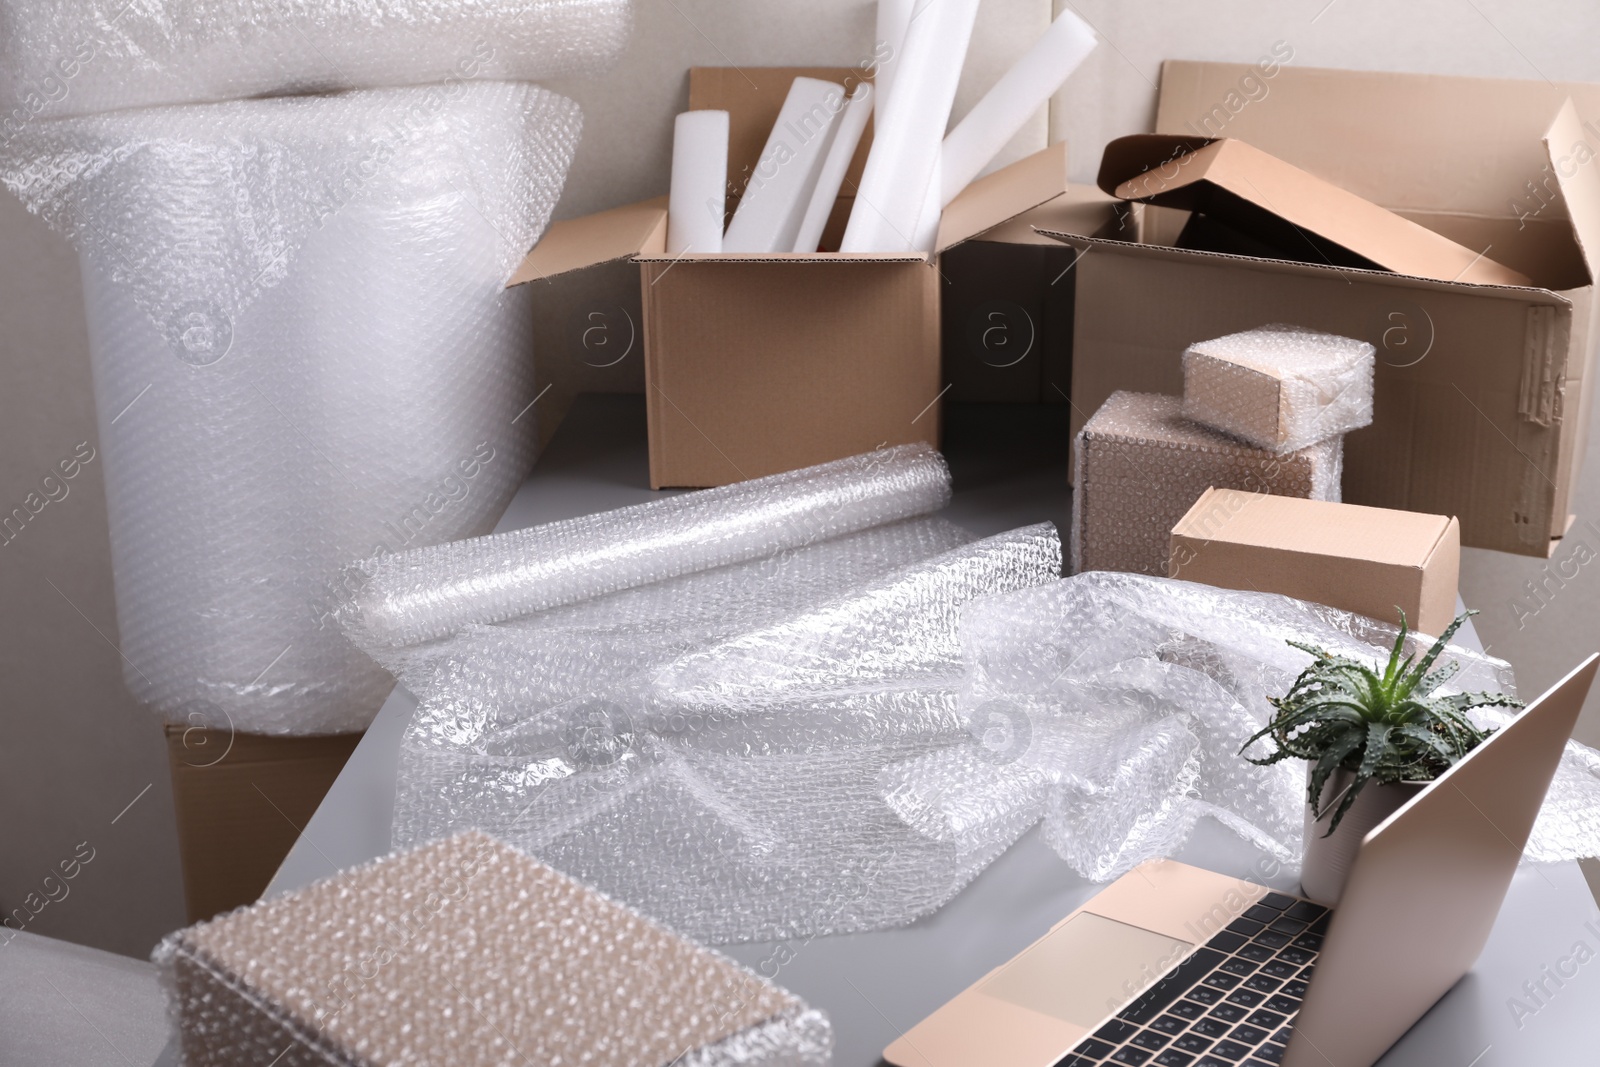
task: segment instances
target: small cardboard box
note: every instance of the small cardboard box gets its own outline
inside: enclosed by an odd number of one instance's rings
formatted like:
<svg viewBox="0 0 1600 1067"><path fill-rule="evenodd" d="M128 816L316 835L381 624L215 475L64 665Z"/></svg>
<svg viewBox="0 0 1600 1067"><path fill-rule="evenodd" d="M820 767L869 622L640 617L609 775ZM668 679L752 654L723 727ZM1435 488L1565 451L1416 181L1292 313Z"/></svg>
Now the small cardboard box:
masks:
<svg viewBox="0 0 1600 1067"><path fill-rule="evenodd" d="M1179 397L1120 392L1112 395L1085 425L1078 438L1071 550L1073 571L1110 570L1160 575L1166 572L1171 527L1209 486L1222 485L1277 494L1337 500L1340 486L1341 438L1330 438L1299 451L1279 454L1259 449L1182 417Z"/></svg>
<svg viewBox="0 0 1600 1067"><path fill-rule="evenodd" d="M1364 505L1459 516L1463 544L1544 557L1566 530L1588 423L1594 346L1595 258L1600 247L1600 86L1279 67L1269 79L1251 66L1170 61L1164 67L1155 129L1165 135L1241 140L1528 276L1533 286L1473 284L1329 264L1308 244L1301 261L1175 248L1185 219L1171 208L1143 207L1133 240L1060 235L1079 249L1073 355L1074 430L1116 389L1176 393L1181 387L1181 353L1192 342L1278 321L1370 341L1378 351L1373 425L1348 436L1344 499ZM1263 86L1246 100L1240 84Z"/></svg>
<svg viewBox="0 0 1600 1067"><path fill-rule="evenodd" d="M188 919L197 922L256 900L265 889L360 740L361 734L298 737L261 735L169 724L166 730Z"/></svg>
<svg viewBox="0 0 1600 1067"><path fill-rule="evenodd" d="M1171 531L1169 577L1231 589L1272 592L1327 605L1396 624L1398 607L1415 630L1437 636L1455 617L1460 558L1460 529L1456 518L1213 488L1202 495Z"/></svg>
<svg viewBox="0 0 1600 1067"><path fill-rule="evenodd" d="M668 256L665 252L666 200L659 198L552 225L508 283L549 285L558 299L562 276L625 259L637 263L653 487L712 487L812 465L887 445L939 441L941 382L941 286L937 261L922 256L814 254ZM861 71L811 68L696 68L690 71L690 109L722 109L730 112L729 186L738 190L753 167L795 76L822 77L852 89ZM937 244L941 253L1066 192L1066 146L1056 145L975 182L945 209ZM823 247L837 247L871 137L865 137L825 233Z"/></svg>

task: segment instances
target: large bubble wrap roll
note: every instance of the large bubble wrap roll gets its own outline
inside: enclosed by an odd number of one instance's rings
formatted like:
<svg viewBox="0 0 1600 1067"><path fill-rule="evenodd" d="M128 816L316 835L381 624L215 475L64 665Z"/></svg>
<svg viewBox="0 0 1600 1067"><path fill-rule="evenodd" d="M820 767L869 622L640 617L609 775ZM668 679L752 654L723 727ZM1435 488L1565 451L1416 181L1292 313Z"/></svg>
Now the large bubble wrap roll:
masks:
<svg viewBox="0 0 1600 1067"><path fill-rule="evenodd" d="M212 102L250 97L481 80L535 81L562 75L599 73L612 63L628 42L632 0L333 0L327 3L281 0L0 0L0 145L34 120L156 105Z"/></svg>
<svg viewBox="0 0 1600 1067"><path fill-rule="evenodd" d="M75 243L81 255L109 511L121 650L131 691L171 721L265 733L322 733L361 729L376 711L391 681L345 641L332 621L338 568L348 560L486 532L530 469L535 449L530 309L525 290L503 290L504 279L550 218L578 137L580 117L572 102L527 84L478 83L124 112L35 124L6 166L6 184Z"/></svg>
<svg viewBox="0 0 1600 1067"><path fill-rule="evenodd" d="M155 952L185 1067L398 1067L423 1064L488 1067L510 1064L582 1064L591 1067L827 1067L832 1046L832 1028L823 1014L769 981L483 834L468 833L375 861L169 935Z"/></svg>
<svg viewBox="0 0 1600 1067"><path fill-rule="evenodd" d="M962 673L956 625L962 605L980 596L1036 585L1060 574L1060 537L1048 523L977 541L941 520L914 517L458 633L402 669L405 682L423 694L403 743L394 832L396 843L423 841L465 827L483 828L693 936L716 942L863 930L906 922L943 904L1027 827L1025 821L976 843L930 840L899 819L884 801L878 777L896 762L966 742L954 701ZM895 494L892 482L872 490L887 499ZM774 489L761 491L770 512Z"/></svg>
<svg viewBox="0 0 1600 1067"><path fill-rule="evenodd" d="M351 638L368 651L406 646L446 636L472 624L491 623L676 576L764 556L888 522L936 511L949 501L949 474L941 455L926 445L901 445L795 471L474 540L368 560L347 572L350 595L340 618Z"/></svg>
<svg viewBox="0 0 1600 1067"><path fill-rule="evenodd" d="M947 749L889 769L883 783L894 810L932 840L965 842L971 848L1009 839L1019 818L1044 818L1046 839L1081 874L1100 881L1115 877L1147 859L1178 852L1200 816L1211 816L1284 862L1299 862L1305 794L1305 766L1289 760L1266 768L1245 761L1238 749L1273 713L1266 697L1284 694L1311 657L1286 642L1308 643L1378 665L1386 660L1397 628L1359 616L1274 594L1239 592L1142 575L1094 572L974 603L963 615L961 637L969 675L960 695L960 712L975 740L969 750ZM1600 852L1600 754L1571 742L1525 854L1532 861L1570 859ZM1445 656L1463 664L1449 691L1513 692L1510 667L1502 661L1452 645ZM1473 713L1488 725L1507 721L1497 708ZM1432 640L1412 636L1408 653Z"/></svg>

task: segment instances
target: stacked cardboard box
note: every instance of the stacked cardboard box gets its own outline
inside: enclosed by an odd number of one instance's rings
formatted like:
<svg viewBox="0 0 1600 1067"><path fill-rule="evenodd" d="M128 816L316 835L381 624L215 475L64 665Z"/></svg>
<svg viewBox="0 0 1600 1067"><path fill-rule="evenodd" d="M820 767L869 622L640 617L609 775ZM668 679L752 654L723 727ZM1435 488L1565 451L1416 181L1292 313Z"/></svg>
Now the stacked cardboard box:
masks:
<svg viewBox="0 0 1600 1067"><path fill-rule="evenodd" d="M1282 325L1272 325L1191 345L1184 355L1185 387L1182 399L1157 394L1115 393L1086 424L1077 439L1073 547L1074 570L1122 570L1159 575L1167 572L1168 534L1201 494L1213 486L1333 502L1340 500L1344 433L1371 422L1374 349L1367 343Z"/></svg>

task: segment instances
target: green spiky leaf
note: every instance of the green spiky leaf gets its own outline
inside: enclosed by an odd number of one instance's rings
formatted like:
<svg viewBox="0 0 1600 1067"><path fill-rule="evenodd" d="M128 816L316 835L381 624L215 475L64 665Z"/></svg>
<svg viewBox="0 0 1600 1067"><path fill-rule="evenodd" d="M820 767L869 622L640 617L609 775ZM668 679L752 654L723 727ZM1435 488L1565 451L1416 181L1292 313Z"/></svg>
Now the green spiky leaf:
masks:
<svg viewBox="0 0 1600 1067"><path fill-rule="evenodd" d="M1306 799L1320 818L1332 805L1331 834L1361 791L1370 783L1432 780L1485 740L1489 733L1476 727L1465 712L1478 707L1521 707L1523 702L1502 694L1468 693L1434 696L1435 691L1455 676L1461 667L1453 661L1434 668L1450 639L1473 612L1462 613L1421 656L1404 654L1409 627L1402 611L1399 632L1381 673L1368 665L1318 647L1291 641L1287 643L1314 657L1282 697L1268 699L1275 712L1268 724L1245 741L1240 751L1252 764L1271 765L1293 757L1312 763ZM1335 772L1342 769L1353 773L1352 785L1335 799L1322 796ZM1263 756L1252 755L1248 750L1270 737L1275 747Z"/></svg>

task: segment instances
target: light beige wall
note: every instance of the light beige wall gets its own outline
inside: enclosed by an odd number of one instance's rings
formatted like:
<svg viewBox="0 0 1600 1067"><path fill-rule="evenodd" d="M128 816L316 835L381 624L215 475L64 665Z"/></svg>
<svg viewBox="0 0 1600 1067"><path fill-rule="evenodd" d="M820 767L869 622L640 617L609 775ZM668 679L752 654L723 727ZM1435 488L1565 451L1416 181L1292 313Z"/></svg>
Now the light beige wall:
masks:
<svg viewBox="0 0 1600 1067"><path fill-rule="evenodd" d="M47 506L0 555L0 904L14 906L85 840L96 851L62 901L45 906L34 930L140 955L183 918L164 751L158 728L127 698L120 681L99 463L72 480L67 498ZM1074 4L1106 40L1062 96L1053 128L1073 141L1074 173L1087 179L1110 136L1146 129L1152 118L1158 62L1165 57L1253 60L1279 39L1293 43L1296 63L1600 81L1600 10L1581 0L1412 0L1217 0L1199 5L1187 0L1079 0ZM593 83L559 86L585 105L587 133L559 213L565 217L664 192L671 114L683 105L689 64L850 64L870 39L872 6L864 0L801 4L768 0L641 0L637 37L618 71ZM94 433L80 288L71 252L7 196L0 195L0 501L8 511L60 460ZM1518 663L1527 687L1539 688L1600 637L1600 535L1582 524L1600 520L1600 457L1591 455L1577 509L1588 562L1567 561L1572 578L1545 581L1547 605L1530 615L1512 606L1524 583L1541 576L1541 562L1470 550L1465 556L1463 585L1468 601L1484 609L1479 628L1494 650ZM1046 10L1033 0L984 0L983 69L971 73L962 95L970 101L1044 22ZM1600 711L1590 707L1589 739L1600 742ZM111 820L149 784L150 789L113 824ZM1025 136L1031 144L1043 134L1043 119Z"/></svg>

